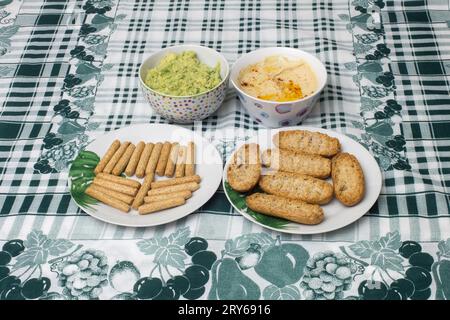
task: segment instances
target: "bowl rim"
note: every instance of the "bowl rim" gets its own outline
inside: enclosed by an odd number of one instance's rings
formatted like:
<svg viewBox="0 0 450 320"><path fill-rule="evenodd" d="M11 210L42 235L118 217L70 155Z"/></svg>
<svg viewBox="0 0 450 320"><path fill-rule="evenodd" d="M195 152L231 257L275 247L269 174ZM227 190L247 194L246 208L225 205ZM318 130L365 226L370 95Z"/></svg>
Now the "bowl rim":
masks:
<svg viewBox="0 0 450 320"><path fill-rule="evenodd" d="M195 44L191 44L185 43L186 44L175 45L162 48L146 56L142 61L139 67L138 74L141 85L146 89L158 95L171 98L176 98L180 99L193 98L209 93L213 91L219 87L230 77L231 69L227 60L223 54L212 48ZM193 95L179 96L166 94L155 90L149 87L141 77L141 72L146 61L150 59L155 55L161 52L173 48L177 47L194 47L205 48L210 50L223 59L225 63L226 69L226 74L224 78L214 87L206 91Z"/></svg>
<svg viewBox="0 0 450 320"><path fill-rule="evenodd" d="M306 55L308 59L316 60L324 72L325 78L323 83L312 95L295 100L285 101L264 100L250 95L243 91L230 75L230 79L230 80L235 90L246 97L262 103L277 105L290 104L307 101L315 97L321 93L325 87L328 81L328 73L325 66L323 62L314 55L306 51L297 48L287 47L264 47L246 53L240 56L234 63L231 69L231 74L236 67L237 62L238 62L245 57L256 52L270 50L281 50L296 51ZM313 69L314 73L317 71ZM282 55L281 53L278 55Z"/></svg>

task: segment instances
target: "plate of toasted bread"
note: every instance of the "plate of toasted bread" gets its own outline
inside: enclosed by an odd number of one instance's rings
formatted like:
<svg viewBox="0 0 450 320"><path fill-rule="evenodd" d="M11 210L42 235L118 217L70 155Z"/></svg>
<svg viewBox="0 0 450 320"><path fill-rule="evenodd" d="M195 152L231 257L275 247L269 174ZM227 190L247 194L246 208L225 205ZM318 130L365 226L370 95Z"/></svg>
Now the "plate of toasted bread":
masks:
<svg viewBox="0 0 450 320"><path fill-rule="evenodd" d="M228 199L235 209L251 221L269 229L292 234L315 234L333 231L349 225L363 216L375 203L380 193L382 185L382 174L377 162L367 149L353 139L337 132L325 129L303 126L259 131L255 136L236 146L235 151L226 162L223 174L223 188Z"/></svg>
<svg viewBox="0 0 450 320"><path fill-rule="evenodd" d="M69 187L72 198L80 208L90 215L103 221L122 226L139 227L155 226L171 222L184 217L198 209L213 196L220 184L222 177L222 159L214 145L195 132L175 125L159 124L140 124L122 128L97 137L73 161L69 170Z"/></svg>

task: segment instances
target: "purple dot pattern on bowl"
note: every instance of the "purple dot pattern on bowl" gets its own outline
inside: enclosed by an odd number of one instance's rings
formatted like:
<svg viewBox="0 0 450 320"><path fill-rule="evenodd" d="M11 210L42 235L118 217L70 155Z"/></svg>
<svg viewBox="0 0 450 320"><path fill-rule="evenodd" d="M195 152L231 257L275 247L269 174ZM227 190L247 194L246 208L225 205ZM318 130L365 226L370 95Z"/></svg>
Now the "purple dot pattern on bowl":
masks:
<svg viewBox="0 0 450 320"><path fill-rule="evenodd" d="M269 114L265 113L267 112L262 112L261 111L260 116L267 119L269 118Z"/></svg>
<svg viewBox="0 0 450 320"><path fill-rule="evenodd" d="M264 108L261 104L257 103L255 103L255 106L260 109L263 109Z"/></svg>
<svg viewBox="0 0 450 320"><path fill-rule="evenodd" d="M292 105L288 104L280 104L275 107L275 111L280 114L283 114L291 112L292 108Z"/></svg>
<svg viewBox="0 0 450 320"><path fill-rule="evenodd" d="M141 86L143 92L146 99L157 113L168 120L180 123L189 123L197 120L201 120L213 114L221 105L225 97L226 93L227 81L224 81L219 87L209 92L193 97L185 98L169 97L160 95Z"/></svg>
<svg viewBox="0 0 450 320"><path fill-rule="evenodd" d="M298 117L302 117L308 110L308 108L305 108L303 109L295 115Z"/></svg>
<svg viewBox="0 0 450 320"><path fill-rule="evenodd" d="M282 120L284 121L280 121L279 125L282 126L289 126L290 125L290 121L288 120Z"/></svg>

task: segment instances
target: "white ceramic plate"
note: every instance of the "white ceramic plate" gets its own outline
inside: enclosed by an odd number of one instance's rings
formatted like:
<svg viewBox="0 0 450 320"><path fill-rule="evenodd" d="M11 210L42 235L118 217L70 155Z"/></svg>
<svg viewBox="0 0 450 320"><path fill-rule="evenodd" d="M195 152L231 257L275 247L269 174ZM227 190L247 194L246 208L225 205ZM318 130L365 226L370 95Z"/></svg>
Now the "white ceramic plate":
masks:
<svg viewBox="0 0 450 320"><path fill-rule="evenodd" d="M122 226L141 227L155 226L168 223L184 217L198 209L212 197L220 184L222 176L222 159L216 148L201 136L191 131L178 126L162 124L142 124L127 127L108 133L97 138L84 149L88 151L82 151L69 170L69 185L72 197L80 208L93 217L106 222ZM98 202L84 194L83 186L87 186L93 178L93 170L95 166L96 153L100 159L115 139L122 141L130 141L135 144L140 141L151 142L178 142L184 146L189 141L194 141L196 145L196 173L202 178L201 186L184 205L159 212L143 215L139 215L137 211L132 209L129 213L124 213L116 209ZM166 178L156 176L156 181ZM138 179L134 175L133 179Z"/></svg>
<svg viewBox="0 0 450 320"><path fill-rule="evenodd" d="M360 203L352 207L347 207L341 204L337 199L333 199L329 204L322 206L325 214L325 218L323 222L317 225L305 225L299 224L282 219L274 218L254 212L245 205L245 194L240 194L230 188L227 182L226 172L229 165L231 157L228 159L223 172L223 186L228 199L236 210L249 220L262 226L276 231L294 234L315 234L329 232L347 226L362 217L373 206L377 199L381 190L382 182L382 177L380 169L377 162L369 152L364 147L354 140L342 134L333 131L317 128L301 126L280 129L266 130L259 131L257 135L246 141L238 145L235 150L245 143L258 143L262 151L274 147L272 140L272 136L279 131L296 130L306 130L320 132L338 138L341 144L343 152L348 152L356 156L362 167L365 176L366 186L365 184L366 192L364 198Z"/></svg>

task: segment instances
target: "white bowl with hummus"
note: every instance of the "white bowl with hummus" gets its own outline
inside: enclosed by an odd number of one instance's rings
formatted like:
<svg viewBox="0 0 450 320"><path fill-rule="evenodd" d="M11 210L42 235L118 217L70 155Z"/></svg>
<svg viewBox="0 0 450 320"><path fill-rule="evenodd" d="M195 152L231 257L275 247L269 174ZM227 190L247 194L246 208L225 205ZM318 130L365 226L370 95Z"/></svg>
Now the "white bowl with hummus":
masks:
<svg viewBox="0 0 450 320"><path fill-rule="evenodd" d="M225 97L229 76L229 65L224 56L211 48L195 45L178 45L163 49L152 54L145 59L139 68L139 78L142 91L149 104L158 114L172 122L181 123L189 123L206 118L214 113L221 105Z"/></svg>
<svg viewBox="0 0 450 320"><path fill-rule="evenodd" d="M327 72L322 62L313 55L299 49L283 47L270 47L256 50L243 55L234 63L230 75L230 80L236 91L241 102L250 115L258 122L267 127L273 128L296 125L300 123L307 117L318 100L327 80Z"/></svg>

